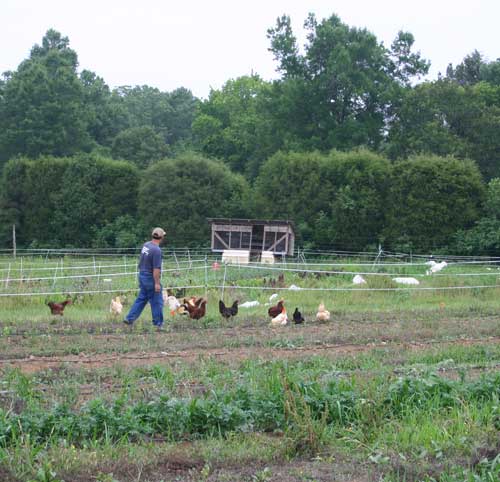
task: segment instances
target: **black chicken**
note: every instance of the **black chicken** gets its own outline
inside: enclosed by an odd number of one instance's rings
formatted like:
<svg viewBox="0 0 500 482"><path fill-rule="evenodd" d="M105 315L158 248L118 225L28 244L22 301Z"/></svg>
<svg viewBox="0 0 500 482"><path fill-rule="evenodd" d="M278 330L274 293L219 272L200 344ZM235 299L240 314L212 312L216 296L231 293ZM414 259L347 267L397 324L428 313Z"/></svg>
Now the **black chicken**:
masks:
<svg viewBox="0 0 500 482"><path fill-rule="evenodd" d="M234 301L234 302L231 307L226 307L226 306L222 300L220 300L219 303L219 311L222 316L227 320L232 317L237 315L238 311L238 300Z"/></svg>
<svg viewBox="0 0 500 482"><path fill-rule="evenodd" d="M293 319L295 323L296 324L300 324L304 322L305 321L300 311L296 308L293 314Z"/></svg>

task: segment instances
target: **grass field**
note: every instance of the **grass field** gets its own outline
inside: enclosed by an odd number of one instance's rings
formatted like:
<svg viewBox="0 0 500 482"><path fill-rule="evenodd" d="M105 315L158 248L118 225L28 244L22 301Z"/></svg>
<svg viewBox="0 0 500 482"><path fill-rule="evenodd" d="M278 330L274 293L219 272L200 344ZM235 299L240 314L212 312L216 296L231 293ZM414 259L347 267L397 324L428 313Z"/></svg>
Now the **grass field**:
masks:
<svg viewBox="0 0 500 482"><path fill-rule="evenodd" d="M148 307L133 328L127 327L109 313L110 297L125 292L129 307L135 295L135 257L69 257L59 258L0 258L0 479L4 481L284 481L417 481L500 481L500 288L498 263L452 263L437 275L427 276L425 263L369 262L364 258L330 259L262 266L211 268L214 259L167 257L163 285L186 288L186 294L208 296L207 317L197 321L166 314L166 330L159 333L152 328ZM270 328L266 302L275 291L283 298L290 314L298 306L306 319L305 324ZM224 321L218 313L217 302L222 295L226 301L260 301L260 306L241 310L233 321ZM46 300L62 301L70 293L76 302L66 308L64 317L51 317ZM333 315L329 323L315 322L315 312L321 300ZM415 287L397 284L392 277L415 276L421 283ZM269 287L268 280L284 274L284 287ZM367 285L353 286L354 273L363 273ZM302 289L294 291L287 289L293 284Z"/></svg>

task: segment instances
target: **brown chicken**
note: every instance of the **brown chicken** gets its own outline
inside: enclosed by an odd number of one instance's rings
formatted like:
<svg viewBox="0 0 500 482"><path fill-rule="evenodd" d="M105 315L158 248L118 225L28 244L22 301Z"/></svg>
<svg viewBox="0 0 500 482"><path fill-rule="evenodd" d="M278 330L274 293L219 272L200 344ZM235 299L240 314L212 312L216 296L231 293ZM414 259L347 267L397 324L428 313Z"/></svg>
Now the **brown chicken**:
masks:
<svg viewBox="0 0 500 482"><path fill-rule="evenodd" d="M282 311L284 307L284 301L283 299L279 300L279 301L277 305L273 306L268 309L268 313L271 318L274 318L278 316Z"/></svg>
<svg viewBox="0 0 500 482"><path fill-rule="evenodd" d="M47 303L51 311L52 316L53 315L58 315L63 316L63 314L64 310L67 305L72 303L71 299L67 299L61 303L56 303L51 301Z"/></svg>
<svg viewBox="0 0 500 482"><path fill-rule="evenodd" d="M207 300L201 297L196 299L193 297L188 300L187 302L181 305L187 312L190 318L198 320L205 316L206 310L206 306Z"/></svg>

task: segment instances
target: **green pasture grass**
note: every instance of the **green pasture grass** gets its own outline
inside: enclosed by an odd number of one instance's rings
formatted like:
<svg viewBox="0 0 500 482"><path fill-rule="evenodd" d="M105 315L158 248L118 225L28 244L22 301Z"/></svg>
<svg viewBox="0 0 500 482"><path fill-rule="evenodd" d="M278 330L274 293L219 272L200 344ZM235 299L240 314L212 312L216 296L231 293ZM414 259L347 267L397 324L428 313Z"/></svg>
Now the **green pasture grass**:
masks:
<svg viewBox="0 0 500 482"><path fill-rule="evenodd" d="M22 374L18 369L6 369L2 371L3 389L13 390L20 398L26 398L28 394L40 394L39 386L52 387L55 398L61 399L74 397L82 385L89 386L98 393L106 394L109 384L114 384L129 392L135 390L140 393L143 389L143 385L147 385L149 390L166 390L172 394L187 392L193 387L193 393L199 387L206 389L220 389L233 384L235 378L244 379L251 385L256 385L262 372L262 367L272 363L254 359L245 360L236 365L207 359L199 363L188 363L180 361L170 365L153 364L149 366L129 369L121 367L88 370L68 367L57 371L47 370L34 375ZM338 376L367 379L381 374L391 375L396 369L396 374L425 373L434 370L450 370L461 371L466 375L471 368L495 366L500 363L500 345L494 343L486 345L474 346L432 347L417 353L410 353L402 349L393 350L375 349L366 353L339 357L335 360L319 356L310 357L304 360L287 361L287 366L300 367L300 371L305 377L310 373L316 373L319 379Z"/></svg>
<svg viewBox="0 0 500 482"><path fill-rule="evenodd" d="M176 397L186 400L186 407L192 407L192 400L213 400L202 410L216 410L212 413L192 412L207 418L205 423L212 424L211 417L223 424L225 407L237 403L242 408L251 400L258 401L254 408L259 411L258 426L277 430L278 438L268 437L250 424L246 429L210 432L199 442L189 439L204 464L281 460L314 455L324 458L338 455L360 463L372 465L374 470L391 475L411 466L422 478L437 461L449 461L448 466L440 469L452 473L450 464L460 465L471 458L478 449L492 447L498 437L500 385L497 374L489 374L477 380L465 378L448 382L424 371L409 377L380 372L367 378L365 373L338 374L348 365L348 356L336 363L320 356L298 361L274 361L246 360L235 367L213 360L207 360L197 364L177 363L174 367L154 366L128 370L122 368L88 371L47 372L35 375L25 375L17 371L4 371L2 389L15 391L15 413L41 413L39 423L50 413L54 424L65 423L65 411L59 412L56 406L82 407L77 402L80 383L92 385L91 395L85 403L90 407L81 417L111 417L112 413L103 410L107 403L115 403L115 417L130 406L154 400L159 396ZM28 425L7 445L0 448L0 458L20 476L35 473L47 463L60 474L82 469L77 460L87 461L98 473L106 459L110 463L128 452L141 460L148 444L143 441L114 436L112 427L82 443L71 440L71 431L63 441L47 428L46 439L37 442ZM454 355L457 360L489 361L490 355L498 356L498 347L492 346L487 350L449 351L442 356ZM101 385L104 397L107 382L121 381L123 388L109 395L109 402L95 403ZM377 352L352 365L377 368L384 364L383 352ZM411 364L420 362L439 363L432 350L410 359ZM56 386L56 392L39 390L41 383ZM178 438L163 446L164 450L176 450ZM325 404L324 390L337 395ZM155 388L144 389L139 382L153 383ZM20 468L15 465L23 456L27 462ZM66 453L67 457L59 458L55 453ZM196 385L203 390L188 389ZM93 461L87 458L92 452Z"/></svg>
<svg viewBox="0 0 500 482"><path fill-rule="evenodd" d="M275 290L279 297L283 297L290 316L295 308L299 308L308 320L314 319L319 303L323 302L334 318L349 313L405 312L418 311L437 312L453 314L489 314L500 308L500 288L486 288L446 291L336 291L303 291ZM228 303L237 298L241 302L258 300L261 306L250 308L241 308L235 322L256 319L267 319L267 304L273 304L277 301L270 302L269 298L273 291L256 287L249 291L227 286L223 294L221 289L188 289L186 295L191 296L208 296L207 315L203 323L215 323L221 320L218 311L218 300L222 298ZM2 324L26 321L47 323L60 318L52 316L46 304L47 300L62 301L66 298L63 294L51 296L0 297L0 320ZM109 312L110 300L119 293L85 295L65 310L64 319L69 322L77 321L108 322L114 320ZM129 309L137 293L136 282L134 278L127 287L122 287L126 295L125 311ZM452 286L455 280L441 278L438 283ZM141 317L147 320L151 316L147 307ZM330 278L322 281L322 287L331 287ZM165 315L170 322L180 318L171 319L166 308Z"/></svg>
<svg viewBox="0 0 500 482"><path fill-rule="evenodd" d="M261 417L255 424L277 431L269 434L249 426L243 430L209 430L200 441L186 434L189 442L175 438L170 442L115 437L105 431L79 445L51 434L41 442L32 438L28 429L0 450L0 463L23 480L37 479L40 470L55 473L53 481L85 469L94 480L112 480L104 468L114 462L119 464L131 457L139 468L161 454L181 452L188 457L198 455L201 465L196 467L200 480L207 479L216 463L267 464L313 457L326 460L347 457L366 472L382 473L388 480L497 481L500 467L489 455L481 465L469 463L482 448L493 454L499 437L499 392L492 380L496 373L471 374L474 367L493 367L500 362L500 347L493 342L479 345L450 346L440 343L414 352L403 347L378 346L366 352L332 358L314 356L301 360L268 362L256 359L227 363L204 358L189 363L180 361L134 369L120 367L91 370L68 368L27 375L15 370L2 370L0 391L11 392L1 403L3 414L40 414L39 421L49 412L57 418L56 404L76 410L90 403L94 411L86 412L89 417L110 416L105 404L118 400L117 417L124 406L151 402L160 396L199 400L202 407L215 410L202 416L222 420L249 401L248 393L258 400ZM163 339L151 329L149 307L129 334L113 344L96 341L92 333L125 333L125 328L109 314L110 295L88 295L67 309L63 318L50 316L45 296L0 298L0 345L8 354L7 338L18 329L26 329L34 334L18 338L15 345L25 354L56 354L170 350L169 337L174 335L186 346L212 347L260 347L286 349L339 342L335 327L344 327L342 342L364 343L393 337L416 326L415 337L424 332L440 341L461 336L498 336L499 289L373 292L263 290L262 275L277 277L279 271L258 271L243 267L226 270L224 300L260 300L261 306L240 312L230 324L221 319L216 306L222 289L208 289L208 314L200 323L166 314L167 334ZM289 315L297 305L311 325L320 301L332 312L331 331L317 341L307 325L268 331L267 301L274 291L285 298ZM496 268L450 265L441 275L421 278L421 286L440 287L498 283ZM285 273L286 284L315 288L352 287L352 275L343 274L314 278ZM202 270L165 276L164 285L223 284L224 268L218 271ZM12 289L22 292L47 288L69 292L79 288L75 281L46 280L40 285L0 283L0 294ZM384 266L375 266L376 271L410 276L425 272L425 266ZM327 418L322 392L329 386L339 387L342 397L334 399ZM367 274L368 288L396 288L391 279ZM111 281L112 288L136 290L135 276ZM23 273L34 278L46 264L40 258L30 267L23 259ZM436 369L443 377L450 368L458 370L451 381L441 383L428 374ZM50 330L66 328L82 334L59 340ZM234 328L233 336L217 340L217 332ZM188 291L187 295L206 295L205 288ZM64 259L64 267L83 262L79 259ZM136 262L134 256L124 263L123 272ZM481 276L459 277L455 274L481 272ZM361 271L367 267L343 267L343 271ZM397 384L408 378L426 383ZM239 289L231 284L253 286L250 290ZM257 328L241 335L237 328ZM261 466L254 475L266 479ZM125 309L129 308L135 293L131 292ZM369 323L372 334L361 328ZM170 259L168 267L176 267Z"/></svg>
<svg viewBox="0 0 500 482"><path fill-rule="evenodd" d="M460 461L469 460L480 447L491 447L498 435L498 399L500 388L498 376L490 375L473 382L461 381L447 382L430 375L419 378L399 378L380 376L370 380L340 380L330 372L324 359L291 364L283 362L247 364L238 371L229 374L214 362L204 369L214 384L205 394L184 398L186 410L191 413L195 445L198 435L206 441L206 447L198 452L204 463L251 460L268 461L273 457L280 459L294 459L305 455L327 457L337 454L351 454L351 459L370 463L389 474L394 471L394 460L401 459L422 475L437 459L460 465ZM39 468L42 460L61 470L62 461L54 457L54 449L59 447L66 452L74 465L64 466L65 470L78 468L77 454L95 452L95 463L99 453L113 458L127 450L141 452L144 442L120 434L120 423L139 429L141 423L151 423L147 418L138 424L133 418L149 411L151 405L122 392L113 403L114 408L110 412L103 401L90 400L79 418L84 425L90 423L100 428L86 441L73 440L71 429L61 440L57 424L68 424L70 412L43 403L43 397L32 399L25 408L27 418L20 419L16 435L0 447L0 459L11 461L23 455L31 461L33 471ZM244 425L231 430L231 412L235 402L243 409L249 402L259 414L254 427ZM279 447L273 443L262 443L262 429L266 427L281 434ZM41 440L35 434L40 424L47 425ZM9 432L2 417L1 431L2 437ZM39 420L30 420L29 411L38 414ZM144 407L138 411L128 411L134 405ZM215 423L220 428L214 432L208 428ZM205 434L196 432L206 426L209 431ZM100 416L109 422L101 428ZM155 369L156 378L165 378ZM174 448L178 435L170 442ZM114 422L114 417L120 417L121 422ZM205 420L201 425L196 416ZM31 391L24 394L32 398ZM228 428L221 429L228 422Z"/></svg>

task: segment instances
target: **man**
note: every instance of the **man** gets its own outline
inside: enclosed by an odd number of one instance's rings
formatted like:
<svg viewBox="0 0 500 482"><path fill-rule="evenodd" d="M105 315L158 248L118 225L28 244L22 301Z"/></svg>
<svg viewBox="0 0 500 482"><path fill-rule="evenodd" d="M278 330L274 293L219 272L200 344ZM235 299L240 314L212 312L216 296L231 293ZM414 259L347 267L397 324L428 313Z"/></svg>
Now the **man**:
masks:
<svg viewBox="0 0 500 482"><path fill-rule="evenodd" d="M166 233L162 228L157 227L152 232L152 240L144 244L142 248L138 267L139 271L139 285L140 291L138 296L124 320L124 324L131 325L139 317L147 303L149 302L151 306L153 325L161 329L163 324L163 306L162 287L160 281L161 276L162 254L160 245L164 238Z"/></svg>

